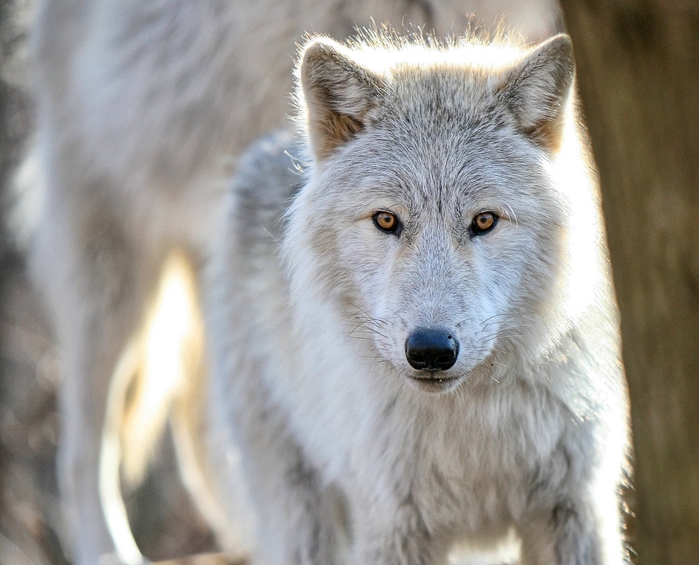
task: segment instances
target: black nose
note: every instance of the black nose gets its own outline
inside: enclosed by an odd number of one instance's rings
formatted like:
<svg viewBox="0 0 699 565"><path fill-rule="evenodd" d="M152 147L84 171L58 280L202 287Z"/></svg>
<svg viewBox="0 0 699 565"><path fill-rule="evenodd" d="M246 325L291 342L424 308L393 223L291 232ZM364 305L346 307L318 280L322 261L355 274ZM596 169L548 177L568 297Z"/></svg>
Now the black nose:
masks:
<svg viewBox="0 0 699 565"><path fill-rule="evenodd" d="M459 345L455 337L446 330L438 329L418 328L410 334L406 341L406 356L409 364L414 368L419 370L424 369L431 371L446 370L454 365L458 357Z"/></svg>

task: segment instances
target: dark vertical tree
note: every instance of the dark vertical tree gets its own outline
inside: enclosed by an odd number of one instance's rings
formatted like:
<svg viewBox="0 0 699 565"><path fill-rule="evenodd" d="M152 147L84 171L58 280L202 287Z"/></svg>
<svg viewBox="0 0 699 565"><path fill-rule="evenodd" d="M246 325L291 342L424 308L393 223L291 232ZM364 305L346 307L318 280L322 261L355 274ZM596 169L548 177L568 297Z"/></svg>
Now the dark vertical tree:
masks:
<svg viewBox="0 0 699 565"><path fill-rule="evenodd" d="M622 321L623 353L630 388L635 449L636 521L635 548L642 565L694 565L699 562L699 3L695 0L562 0L567 28L575 43L579 88L600 173L607 230Z"/></svg>

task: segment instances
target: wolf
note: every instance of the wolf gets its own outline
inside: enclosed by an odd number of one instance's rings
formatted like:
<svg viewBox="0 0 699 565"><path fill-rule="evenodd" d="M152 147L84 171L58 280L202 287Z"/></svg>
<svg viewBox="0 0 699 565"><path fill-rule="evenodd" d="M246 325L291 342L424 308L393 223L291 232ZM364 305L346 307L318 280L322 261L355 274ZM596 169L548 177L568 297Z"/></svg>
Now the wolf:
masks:
<svg viewBox="0 0 699 565"><path fill-rule="evenodd" d="M441 564L460 541L493 546L513 531L519 541L522 565L619 565L627 561L620 516L620 486L626 478L628 439L626 388L619 350L618 317L611 285L597 183L575 96L575 65L570 37L560 34L532 48L471 38L446 43L366 34L353 43L339 43L324 36L311 39L303 46L297 73L298 128L260 141L242 161L227 200L224 226L213 250L204 292L212 368L210 400L211 429L226 430L231 452L239 448L251 507L256 510L255 557L263 563Z"/></svg>
<svg viewBox="0 0 699 565"><path fill-rule="evenodd" d="M241 151L256 137L281 125L288 108L295 44L307 32L324 32L343 38L372 20L425 28L443 36L465 30L474 17L490 22L507 2L454 2L450 0L305 0L301 2L217 0L162 2L156 0L39 0L31 37L32 90L36 106L36 139L17 179L27 189L20 202L16 230L26 243L30 276L43 297L60 347L63 382L59 397L63 421L58 461L61 499L67 510L67 548L78 565L94 564L103 555L121 563L136 564L145 561L132 537L120 491L120 475L136 484L144 474L148 456L169 418L172 426L183 479L198 505L227 547L230 525L218 508L218 496L204 451L207 367L204 330L199 307L202 268L222 213L226 181ZM530 0L509 5L510 23L520 23L530 39L546 37L561 26L555 0ZM162 312L181 312L170 318Z"/></svg>

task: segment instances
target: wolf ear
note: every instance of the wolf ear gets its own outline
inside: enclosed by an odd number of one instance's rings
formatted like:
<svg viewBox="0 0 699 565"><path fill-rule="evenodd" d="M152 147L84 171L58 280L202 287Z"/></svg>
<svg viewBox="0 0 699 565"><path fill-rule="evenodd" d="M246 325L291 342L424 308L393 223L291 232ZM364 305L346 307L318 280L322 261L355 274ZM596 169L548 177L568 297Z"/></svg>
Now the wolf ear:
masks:
<svg viewBox="0 0 699 565"><path fill-rule="evenodd" d="M349 140L364 129L368 122L370 112L378 105L382 89L381 79L348 57L341 46L328 39L315 39L306 46L303 52L299 73L311 144L315 157L320 160L326 158L335 148Z"/></svg>
<svg viewBox="0 0 699 565"><path fill-rule="evenodd" d="M560 140L565 105L571 90L575 73L572 43L568 35L560 34L544 42L537 47L514 69L509 72L502 92L508 106L514 115L521 130L545 148L555 151Z"/></svg>

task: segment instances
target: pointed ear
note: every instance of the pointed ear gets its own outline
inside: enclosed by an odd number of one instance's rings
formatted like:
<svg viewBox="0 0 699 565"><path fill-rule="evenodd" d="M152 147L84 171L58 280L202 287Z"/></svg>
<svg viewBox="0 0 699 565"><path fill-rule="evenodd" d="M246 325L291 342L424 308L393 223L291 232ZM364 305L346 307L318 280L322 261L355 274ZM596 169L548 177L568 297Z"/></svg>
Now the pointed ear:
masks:
<svg viewBox="0 0 699 565"><path fill-rule="evenodd" d="M553 151L557 149L560 139L565 105L571 90L575 73L572 43L568 35L560 34L544 42L537 47L514 69L509 72L502 93L521 130L545 148Z"/></svg>
<svg viewBox="0 0 699 565"><path fill-rule="evenodd" d="M327 38L312 40L304 49L299 70L300 83L302 91L302 103L305 109L312 149L316 159L322 160L341 144L346 142L363 130L368 123L371 111L378 106L382 90L382 82L380 78L350 58L348 51L338 44Z"/></svg>

